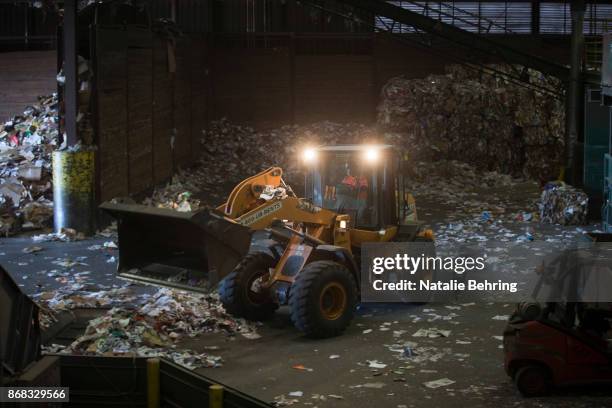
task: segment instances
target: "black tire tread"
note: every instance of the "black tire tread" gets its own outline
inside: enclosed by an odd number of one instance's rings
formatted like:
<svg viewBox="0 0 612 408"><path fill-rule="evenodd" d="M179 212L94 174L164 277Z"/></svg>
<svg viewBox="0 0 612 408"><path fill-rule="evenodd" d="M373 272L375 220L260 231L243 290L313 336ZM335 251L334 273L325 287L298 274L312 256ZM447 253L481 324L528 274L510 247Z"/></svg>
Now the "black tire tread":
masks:
<svg viewBox="0 0 612 408"><path fill-rule="evenodd" d="M277 303L262 304L255 308L250 305L244 303L240 295L241 286L244 282L243 281L250 271L250 268L254 267L262 263L270 265L271 268L274 263L274 259L268 254L261 252L248 254L241 260L231 273L226 276L221 282L219 290L219 294L220 300L227 312L236 317L241 317L250 320L264 320L270 318L278 307Z"/></svg>
<svg viewBox="0 0 612 408"><path fill-rule="evenodd" d="M358 289L354 278L345 266L333 261L315 261L305 266L298 276L291 288L289 295L289 304L291 312L291 319L296 327L301 331L305 333L308 337L321 338L337 336L343 332L349 324L353 317L353 312L357 302L357 297ZM326 329L317 325L316 318L312 312L309 302L309 297L313 287L319 278L330 269L337 269L341 270L348 275L353 286L353 299L346 299L349 303L347 307L353 309L348 317L346 324L335 327L332 329Z"/></svg>

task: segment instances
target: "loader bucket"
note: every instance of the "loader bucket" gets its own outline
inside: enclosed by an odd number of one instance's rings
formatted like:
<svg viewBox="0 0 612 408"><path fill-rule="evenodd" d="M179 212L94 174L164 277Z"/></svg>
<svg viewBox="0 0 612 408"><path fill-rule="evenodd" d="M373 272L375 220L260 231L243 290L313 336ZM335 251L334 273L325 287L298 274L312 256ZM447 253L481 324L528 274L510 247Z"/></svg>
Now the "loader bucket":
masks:
<svg viewBox="0 0 612 408"><path fill-rule="evenodd" d="M119 253L118 274L122 277L158 285L174 287L193 291L206 292L224 278L249 251L251 240L252 230L234 222L215 210L202 210L194 212L180 212L168 209L156 208L132 204L122 204L106 202L99 207L117 220Z"/></svg>

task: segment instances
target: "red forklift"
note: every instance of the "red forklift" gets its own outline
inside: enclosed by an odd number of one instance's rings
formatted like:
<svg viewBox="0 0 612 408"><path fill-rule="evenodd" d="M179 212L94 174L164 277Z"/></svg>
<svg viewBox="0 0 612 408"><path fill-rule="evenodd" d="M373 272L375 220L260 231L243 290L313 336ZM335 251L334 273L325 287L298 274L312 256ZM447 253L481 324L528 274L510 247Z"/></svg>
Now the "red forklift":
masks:
<svg viewBox="0 0 612 408"><path fill-rule="evenodd" d="M530 397L546 395L554 386L612 384L612 303L585 301L585 293L593 294L593 290L612 292L612 249L606 246L600 259L587 251L587 257L579 250L564 251L552 264L541 270L541 276L534 292L534 299L539 300L532 303L520 303L508 323L504 331L505 370L523 396ZM591 239L601 242L612 242L612 234L591 234ZM556 300L541 302L543 298ZM593 300L593 296L587 296L589 300Z"/></svg>

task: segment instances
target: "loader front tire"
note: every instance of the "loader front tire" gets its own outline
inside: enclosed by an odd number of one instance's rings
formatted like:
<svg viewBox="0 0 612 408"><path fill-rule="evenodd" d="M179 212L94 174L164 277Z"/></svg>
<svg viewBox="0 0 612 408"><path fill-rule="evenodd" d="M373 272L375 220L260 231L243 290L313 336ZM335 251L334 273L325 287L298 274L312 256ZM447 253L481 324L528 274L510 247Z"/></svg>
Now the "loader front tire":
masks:
<svg viewBox="0 0 612 408"><path fill-rule="evenodd" d="M352 320L357 302L358 291L354 277L344 265L331 261L316 261L306 265L298 275L290 290L289 299L289 304L291 312L291 318L295 326L309 337L318 338L324 338L336 336L342 333Z"/></svg>
<svg viewBox="0 0 612 408"><path fill-rule="evenodd" d="M220 300L227 312L237 317L242 317L250 320L259 321L269 319L274 313L278 306L267 291L256 292L254 285L258 279L269 273L269 268L273 268L275 264L275 260L269 255L264 253L251 253L244 257L240 263L235 267L233 271L222 280L219 291Z"/></svg>

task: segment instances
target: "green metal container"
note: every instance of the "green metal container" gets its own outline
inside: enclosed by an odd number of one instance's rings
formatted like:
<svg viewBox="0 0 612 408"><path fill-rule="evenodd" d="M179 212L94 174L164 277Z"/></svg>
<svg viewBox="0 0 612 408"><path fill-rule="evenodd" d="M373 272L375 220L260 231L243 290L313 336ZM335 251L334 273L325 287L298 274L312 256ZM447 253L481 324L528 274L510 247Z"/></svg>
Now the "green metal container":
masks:
<svg viewBox="0 0 612 408"><path fill-rule="evenodd" d="M611 108L602 104L601 99L601 92L600 88L591 88L586 90L585 109L584 150L583 186L585 191L589 196L589 213L595 215L600 214L604 199L603 189L604 183L604 155L610 152L610 126L612 118L611 112Z"/></svg>
<svg viewBox="0 0 612 408"><path fill-rule="evenodd" d="M606 153L604 164L604 201L602 213L603 225L604 231L612 233L612 155Z"/></svg>

